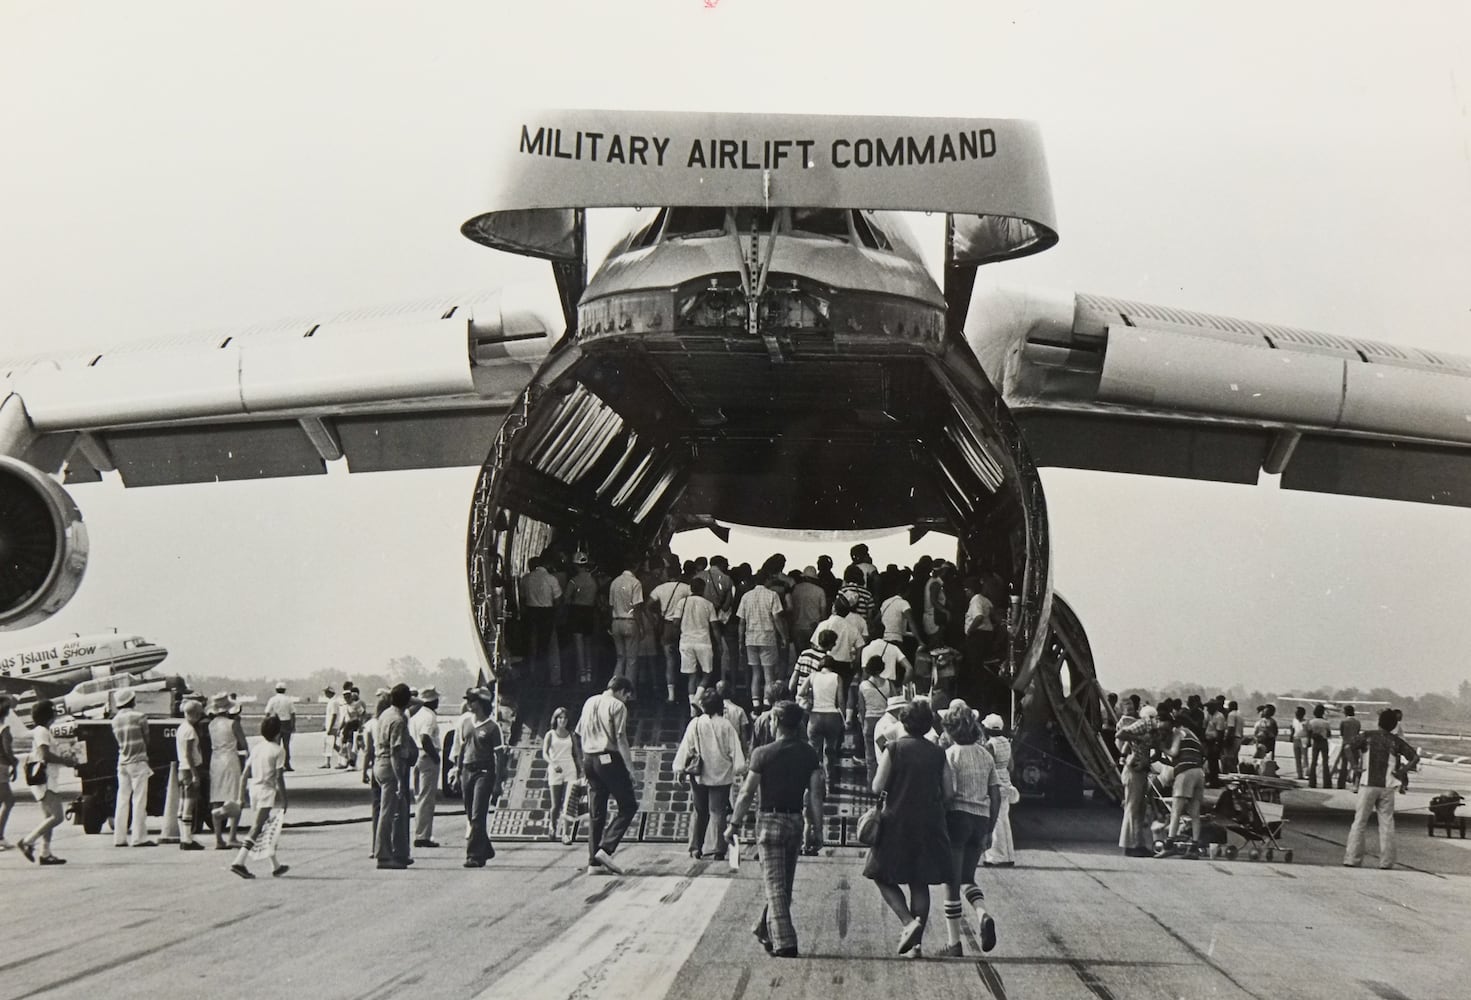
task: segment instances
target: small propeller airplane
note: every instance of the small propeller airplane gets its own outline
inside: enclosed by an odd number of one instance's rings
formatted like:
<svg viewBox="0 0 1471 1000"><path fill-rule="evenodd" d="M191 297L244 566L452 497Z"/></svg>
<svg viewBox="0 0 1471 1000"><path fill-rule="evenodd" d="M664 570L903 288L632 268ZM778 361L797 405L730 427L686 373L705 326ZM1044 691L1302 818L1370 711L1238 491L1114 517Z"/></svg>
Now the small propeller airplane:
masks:
<svg viewBox="0 0 1471 1000"><path fill-rule="evenodd" d="M989 289L976 280L981 266L1047 251L1060 238L1039 127L1012 119L598 111L538 112L497 125L491 196L460 231L477 244L550 262L555 295L519 289L102 351L0 362L0 554L0 628L33 624L56 612L78 587L86 561L86 531L65 486L115 476L127 487L274 477L472 465L482 468L467 518L466 563L475 627L490 665L508 663L507 633L519 627L515 581L542 551L587 551L600 566L619 566L689 528L740 525L800 532L936 530L955 536L962 568L999 576L1014 602L1005 680L1023 707L1018 738L1048 741L1054 719L1097 784L1118 793L1111 751L1099 737L1103 697L1082 622L1052 589L1051 535L1039 467L1055 466L1256 485L1265 473L1286 489L1471 507L1471 359L1083 292ZM602 263L588 260L588 212L634 209ZM906 212L944 217L938 277L929 271ZM1046 781L1041 765L1022 780Z"/></svg>
<svg viewBox="0 0 1471 1000"><path fill-rule="evenodd" d="M168 649L139 635L114 632L75 636L61 641L38 644L0 653L0 692L16 696L18 714L27 714L30 706L43 697L54 700L63 714L77 715L108 704L110 695L126 688L139 692L164 689L170 679L152 672L168 655Z"/></svg>

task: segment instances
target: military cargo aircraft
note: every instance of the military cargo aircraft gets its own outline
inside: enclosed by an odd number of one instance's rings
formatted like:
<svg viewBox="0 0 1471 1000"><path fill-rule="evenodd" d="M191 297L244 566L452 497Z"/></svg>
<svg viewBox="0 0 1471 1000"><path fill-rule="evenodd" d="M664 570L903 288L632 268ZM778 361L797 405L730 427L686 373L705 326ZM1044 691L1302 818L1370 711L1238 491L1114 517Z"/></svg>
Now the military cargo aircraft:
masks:
<svg viewBox="0 0 1471 1000"><path fill-rule="evenodd" d="M609 567L692 526L736 524L801 531L941 530L956 537L961 566L998 575L1014 598L1006 676L1025 707L1021 732L1058 734L1101 788L1116 790L1111 751L1100 741L1101 693L1083 625L1053 590L1047 508L1038 468L1058 466L1251 484L1276 476L1280 488L1471 506L1471 359L1087 293L989 289L976 281L980 266L1043 252L1059 240L1039 128L1019 120L562 111L533 114L503 126L492 194L461 232L477 244L550 262L557 294L543 302L518 290L61 358L21 359L0 365L0 546L15 552L0 578L0 626L42 621L76 591L86 560L80 516L61 485L116 475L127 486L320 474L333 462L355 471L481 465L469 518L466 560L476 628L490 662L500 667L517 613L514 580L547 547L584 552ZM588 212L637 209L601 264L588 260ZM930 274L905 212L943 215L940 280ZM1022 776L1032 786L1050 780L1041 765Z"/></svg>

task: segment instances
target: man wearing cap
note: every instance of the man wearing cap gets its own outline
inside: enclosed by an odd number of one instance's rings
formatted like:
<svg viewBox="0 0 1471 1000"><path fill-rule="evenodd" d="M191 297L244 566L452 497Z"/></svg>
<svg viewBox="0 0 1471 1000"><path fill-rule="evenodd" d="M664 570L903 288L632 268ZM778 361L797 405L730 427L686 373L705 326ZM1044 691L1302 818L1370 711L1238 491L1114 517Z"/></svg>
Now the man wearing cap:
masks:
<svg viewBox="0 0 1471 1000"><path fill-rule="evenodd" d="M197 843L194 838L195 805L202 790L202 775L204 763L198 726L204 715L202 703L191 698L182 703L183 718L176 731L176 760L178 765L180 849L188 851L205 850L204 845Z"/></svg>
<svg viewBox="0 0 1471 1000"><path fill-rule="evenodd" d="M147 839L147 807L149 782L152 772L146 748L147 716L135 708L135 692L128 687L115 696L116 709L111 724L118 748L116 803L114 817L114 847L128 846L129 810L131 805L131 847L157 847L156 842Z"/></svg>
<svg viewBox="0 0 1471 1000"><path fill-rule="evenodd" d="M326 700L322 743L323 755L323 762L318 766L322 769L331 769L335 761L337 739L341 726L345 698L348 688L344 684L344 691L341 696L329 685L322 691Z"/></svg>
<svg viewBox="0 0 1471 1000"><path fill-rule="evenodd" d="M409 862L409 846L404 835L404 827L401 817L406 815L408 807L407 796L411 771L409 762L412 745L408 734L405 713L411 701L410 687L401 683L392 688L389 704L377 718L374 746L374 776L378 784L380 801L375 840L375 855L379 869L405 869Z"/></svg>
<svg viewBox="0 0 1471 1000"><path fill-rule="evenodd" d="M419 695L422 705L409 719L409 736L420 752L414 770L417 787L415 802L416 816L414 846L430 848L441 846L432 839L434 815L441 772L441 761L438 743L438 718L439 694L434 687L426 687Z"/></svg>
<svg viewBox="0 0 1471 1000"><path fill-rule="evenodd" d="M275 687L276 694L267 701L264 712L265 716L277 718L281 724L281 742L285 753L286 765L284 769L289 772L293 770L291 762L291 743L294 732L294 700L286 694L286 681L279 681Z"/></svg>

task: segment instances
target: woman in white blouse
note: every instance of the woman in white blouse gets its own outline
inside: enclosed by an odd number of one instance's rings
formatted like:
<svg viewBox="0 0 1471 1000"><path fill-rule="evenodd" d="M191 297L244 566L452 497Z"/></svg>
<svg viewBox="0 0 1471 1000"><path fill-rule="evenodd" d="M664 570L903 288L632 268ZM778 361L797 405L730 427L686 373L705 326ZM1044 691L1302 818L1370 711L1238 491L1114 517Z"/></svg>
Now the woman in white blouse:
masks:
<svg viewBox="0 0 1471 1000"><path fill-rule="evenodd" d="M704 713L691 720L676 754L673 770L682 776L693 753L701 761L698 773L691 775L695 814L690 830L688 845L690 857L703 858L707 829L713 834L714 843L711 856L717 860L725 858L726 846L722 834L730 807L730 788L738 779L747 765L738 734L732 724L723 714L723 698L713 690L706 690L699 705ZM712 811L716 819L711 823Z"/></svg>

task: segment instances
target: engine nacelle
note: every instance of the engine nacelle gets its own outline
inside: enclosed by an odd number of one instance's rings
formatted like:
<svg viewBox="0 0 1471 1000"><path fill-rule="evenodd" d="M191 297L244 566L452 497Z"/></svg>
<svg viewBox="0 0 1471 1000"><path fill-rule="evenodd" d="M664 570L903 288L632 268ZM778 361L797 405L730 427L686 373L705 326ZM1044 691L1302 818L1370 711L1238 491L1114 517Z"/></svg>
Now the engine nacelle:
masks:
<svg viewBox="0 0 1471 1000"><path fill-rule="evenodd" d="M44 621L65 606L78 589L86 568L89 545L80 511L65 490L49 476L16 459L0 455L0 629L22 628Z"/></svg>

